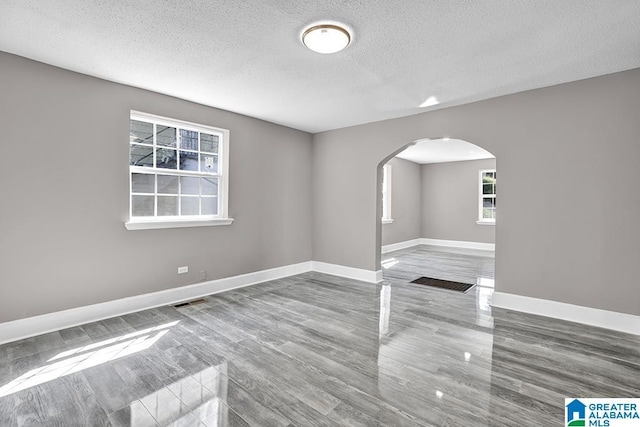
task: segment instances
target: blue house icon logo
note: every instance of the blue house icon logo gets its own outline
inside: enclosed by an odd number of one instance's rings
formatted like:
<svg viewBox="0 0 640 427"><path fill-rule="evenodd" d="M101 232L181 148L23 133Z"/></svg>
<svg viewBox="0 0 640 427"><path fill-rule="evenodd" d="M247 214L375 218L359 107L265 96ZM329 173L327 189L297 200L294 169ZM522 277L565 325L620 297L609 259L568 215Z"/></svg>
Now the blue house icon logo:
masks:
<svg viewBox="0 0 640 427"><path fill-rule="evenodd" d="M585 415L586 405L579 400L575 399L567 405L566 404L567 422L566 426L570 427L581 426L585 426Z"/></svg>

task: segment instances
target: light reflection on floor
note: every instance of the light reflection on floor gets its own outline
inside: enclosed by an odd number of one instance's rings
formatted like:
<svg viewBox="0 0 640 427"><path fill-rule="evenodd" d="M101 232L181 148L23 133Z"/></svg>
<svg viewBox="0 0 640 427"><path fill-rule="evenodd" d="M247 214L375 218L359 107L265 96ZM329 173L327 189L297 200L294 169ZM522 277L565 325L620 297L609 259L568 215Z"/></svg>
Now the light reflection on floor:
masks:
<svg viewBox="0 0 640 427"><path fill-rule="evenodd" d="M455 259L448 265L450 260L441 258L447 249L439 248L426 248L421 251L412 250L407 257L404 251L399 251L381 261L384 281L380 288L380 318L379 329L380 343L378 351L378 387L382 395L391 398L397 394L398 378L410 378L410 373L433 372L429 389L423 388L425 404L441 405L446 404L455 405L458 400L454 393L445 393L452 386L447 383L447 375L437 374L446 366L445 370L471 370L480 384L486 385L486 396L490 396L488 388L491 383L491 355L493 344L493 336L489 330L460 330L450 325L435 326L432 330L411 327L405 324L394 323L394 317L403 311L403 302L393 298L395 286L405 287L411 280L422 276L474 284L465 296L450 290L433 289L433 293L424 303L427 311L432 298L435 304L455 303L461 295L466 302L454 310L460 309L467 318L475 315L475 324L483 328L494 328L491 307L491 298L494 291L494 279L485 273L493 273L486 258L476 264L466 259L462 267L458 266ZM451 333L468 335L469 344L465 346L456 345L450 348L443 341L436 338L440 333L444 337ZM424 354L423 360L410 361L409 355ZM483 400L477 402L480 407L488 407L491 403L480 395ZM398 365L399 360L407 360L408 366ZM461 277L475 277L475 284L469 280ZM393 311L390 304L396 304ZM413 365L421 370L414 370Z"/></svg>
<svg viewBox="0 0 640 427"><path fill-rule="evenodd" d="M62 352L48 360L49 364L29 371L10 382L0 387L0 397L36 386L68 375L148 349L168 332L168 328L176 325L180 321L175 321L143 330Z"/></svg>
<svg viewBox="0 0 640 427"><path fill-rule="evenodd" d="M198 420L206 420L206 425L215 426L228 426L228 408L225 403L227 396L228 383L227 370L227 362L225 361L219 365L208 367L193 375L180 379L167 386L132 403L129 408L130 412L130 427L142 427L153 423L153 419L161 425L190 425Z"/></svg>
<svg viewBox="0 0 640 427"><path fill-rule="evenodd" d="M560 321L491 308L493 257L476 251L445 253L442 249L419 248L414 251L387 255L396 263L383 271L384 283L376 285L319 273L306 273L206 297L205 303L184 308L162 307L0 346L0 385L5 396L0 397L0 426L52 425L175 426L224 425L418 425L491 427L513 425L555 425L562 421L566 395L630 395L638 388L637 338ZM422 275L475 284L467 293L414 285L409 282Z"/></svg>

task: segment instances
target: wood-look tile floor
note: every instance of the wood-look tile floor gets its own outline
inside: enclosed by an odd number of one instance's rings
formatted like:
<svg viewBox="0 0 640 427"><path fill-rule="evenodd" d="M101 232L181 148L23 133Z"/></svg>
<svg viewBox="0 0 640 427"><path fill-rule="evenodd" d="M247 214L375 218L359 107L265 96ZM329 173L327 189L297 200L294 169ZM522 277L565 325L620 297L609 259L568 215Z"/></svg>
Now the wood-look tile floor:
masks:
<svg viewBox="0 0 640 427"><path fill-rule="evenodd" d="M470 283L493 278L493 258L483 251L449 251L423 247L383 255L385 283L376 285L315 273L309 273L207 297L205 303L181 308L162 307L64 330L0 346L0 426L169 426L515 426L562 425L564 397L640 397L640 337L502 310L491 310L491 288L477 286L465 294L407 283L421 275Z"/></svg>

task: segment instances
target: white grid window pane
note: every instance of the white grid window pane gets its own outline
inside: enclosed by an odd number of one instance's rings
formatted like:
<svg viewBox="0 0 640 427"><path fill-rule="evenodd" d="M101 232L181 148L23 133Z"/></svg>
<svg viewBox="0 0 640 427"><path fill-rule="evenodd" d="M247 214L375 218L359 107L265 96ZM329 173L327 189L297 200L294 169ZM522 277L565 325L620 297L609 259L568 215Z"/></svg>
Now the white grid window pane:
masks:
<svg viewBox="0 0 640 427"><path fill-rule="evenodd" d="M180 200L181 206L181 215L199 215L200 200L199 197L187 196L182 196Z"/></svg>
<svg viewBox="0 0 640 427"><path fill-rule="evenodd" d="M135 120L130 120L130 143L145 144L153 145L153 124L151 123Z"/></svg>
<svg viewBox="0 0 640 427"><path fill-rule="evenodd" d="M158 205L157 207L158 211L157 216L178 216L178 196L157 196L157 201Z"/></svg>
<svg viewBox="0 0 640 427"><path fill-rule="evenodd" d="M226 212L226 206L220 207L222 178L227 176L220 173L221 155L228 150L224 139L227 131L143 113L132 112L130 123L130 204L132 217L169 217L169 221L181 216L200 216L215 217Z"/></svg>
<svg viewBox="0 0 640 427"><path fill-rule="evenodd" d="M480 220L495 220L496 216L496 196L497 174L493 169L492 171L482 171L480 175Z"/></svg>
<svg viewBox="0 0 640 427"><path fill-rule="evenodd" d="M218 153L219 136L215 135L212 135L204 133L200 133L200 151L208 153Z"/></svg>
<svg viewBox="0 0 640 427"><path fill-rule="evenodd" d="M195 151L199 151L198 144L198 132L184 129L180 129L180 149L184 150Z"/></svg>
<svg viewBox="0 0 640 427"><path fill-rule="evenodd" d="M155 174L147 174L133 173L131 176L131 182L132 186L131 191L134 193L149 193L153 194L155 191Z"/></svg>
<svg viewBox="0 0 640 427"><path fill-rule="evenodd" d="M218 172L218 155L201 154L200 168L201 172L214 173Z"/></svg>
<svg viewBox="0 0 640 427"><path fill-rule="evenodd" d="M216 215L218 212L217 199L218 201L217 197L202 197L201 201L202 207L202 214L205 215Z"/></svg>
<svg viewBox="0 0 640 427"><path fill-rule="evenodd" d="M158 194L178 194L179 190L179 177L174 175L157 175L157 190Z"/></svg>
<svg viewBox="0 0 640 427"><path fill-rule="evenodd" d="M201 181L202 195L209 195L213 196L218 194L218 178L211 178L207 177L205 178L201 178Z"/></svg>
<svg viewBox="0 0 640 427"><path fill-rule="evenodd" d="M149 167L153 167L154 155L154 150L152 146L140 145L132 144L130 147L130 165L134 166Z"/></svg>
<svg viewBox="0 0 640 427"><path fill-rule="evenodd" d="M198 195L200 194L200 178L191 176L181 176L180 179L180 184L181 188L180 192L181 194Z"/></svg>
<svg viewBox="0 0 640 427"><path fill-rule="evenodd" d="M132 215L135 216L145 217L154 216L154 206L155 196L148 196L132 195Z"/></svg>
<svg viewBox="0 0 640 427"><path fill-rule="evenodd" d="M158 148L160 149L156 149L156 167L166 169L177 169L177 150L171 149L162 149Z"/></svg>
<svg viewBox="0 0 640 427"><path fill-rule="evenodd" d="M162 125L156 125L156 145L158 146L171 147L176 148L176 128Z"/></svg>
<svg viewBox="0 0 640 427"><path fill-rule="evenodd" d="M180 151L180 162L179 170L195 171L199 170L198 169L198 158L199 156L197 152L185 151Z"/></svg>

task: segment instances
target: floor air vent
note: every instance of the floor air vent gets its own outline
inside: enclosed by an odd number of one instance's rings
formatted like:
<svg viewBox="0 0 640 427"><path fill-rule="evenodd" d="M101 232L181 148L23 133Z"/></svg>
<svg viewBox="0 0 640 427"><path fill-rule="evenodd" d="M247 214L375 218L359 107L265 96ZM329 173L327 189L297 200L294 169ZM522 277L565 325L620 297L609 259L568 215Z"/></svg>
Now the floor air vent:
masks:
<svg viewBox="0 0 640 427"><path fill-rule="evenodd" d="M438 279L426 277L421 277L414 280L411 283L429 286L438 288L451 290L458 291L463 293L467 291L476 285Z"/></svg>
<svg viewBox="0 0 640 427"><path fill-rule="evenodd" d="M175 308L180 308L182 307L195 305L203 303L207 302L206 301L205 299L198 299L194 300L175 304L171 306Z"/></svg>

